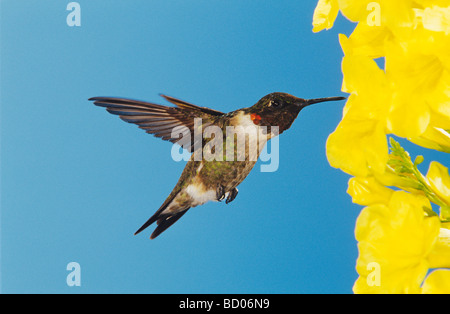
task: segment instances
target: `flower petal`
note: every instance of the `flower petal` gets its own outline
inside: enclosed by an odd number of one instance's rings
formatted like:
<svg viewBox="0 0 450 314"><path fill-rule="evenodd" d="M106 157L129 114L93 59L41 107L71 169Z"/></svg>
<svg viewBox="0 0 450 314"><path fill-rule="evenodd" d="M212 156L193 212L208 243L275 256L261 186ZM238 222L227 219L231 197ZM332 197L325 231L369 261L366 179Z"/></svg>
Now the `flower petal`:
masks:
<svg viewBox="0 0 450 314"><path fill-rule="evenodd" d="M332 28L339 11L337 0L319 0L314 12L313 19L313 32L318 32L324 29L328 29Z"/></svg>
<svg viewBox="0 0 450 314"><path fill-rule="evenodd" d="M354 177L349 180L347 193L352 196L353 202L362 205L387 204L392 196L393 190L386 187L381 184L373 177Z"/></svg>
<svg viewBox="0 0 450 314"><path fill-rule="evenodd" d="M440 222L437 217L425 217L422 206L430 206L428 199L423 196L415 195L401 191L393 192L389 205L372 205L364 208L357 220L355 231L355 236L358 241L359 253L356 268L360 278L356 281L353 289L355 293L415 293L420 292L420 285L428 270L429 266L427 258L431 251L439 233ZM370 275L372 271L369 266L374 263L379 266L380 271L378 285L371 285Z"/></svg>
<svg viewBox="0 0 450 314"><path fill-rule="evenodd" d="M367 18L369 12L367 9L367 5L372 1L368 0L362 0L358 1L350 0L338 0L339 8L345 17L346 17L352 21L355 22L359 21L364 20Z"/></svg>
<svg viewBox="0 0 450 314"><path fill-rule="evenodd" d="M345 55L365 56L373 59L385 56L384 45L386 40L392 35L388 28L382 26L376 27L368 25L365 21L360 21L348 39L344 34L340 34L339 40Z"/></svg>
<svg viewBox="0 0 450 314"><path fill-rule="evenodd" d="M429 274L423 284L422 289L422 293L427 294L450 294L450 270L436 270Z"/></svg>
<svg viewBox="0 0 450 314"><path fill-rule="evenodd" d="M434 161L430 163L429 169L426 176L428 180L431 187L436 194L450 206L450 177L448 172L448 168L444 166L437 162Z"/></svg>
<svg viewBox="0 0 450 314"><path fill-rule="evenodd" d="M326 144L328 160L331 166L342 169L343 171L356 176L364 177L369 175L369 169L372 168L379 172L383 172L388 158L388 148L383 126L376 121L366 120L353 120L346 117L341 122L337 128L329 137Z"/></svg>
<svg viewBox="0 0 450 314"><path fill-rule="evenodd" d="M428 257L429 265L430 263L430 268L450 268L450 230L446 228L440 228L439 236L436 242L433 247L432 251Z"/></svg>

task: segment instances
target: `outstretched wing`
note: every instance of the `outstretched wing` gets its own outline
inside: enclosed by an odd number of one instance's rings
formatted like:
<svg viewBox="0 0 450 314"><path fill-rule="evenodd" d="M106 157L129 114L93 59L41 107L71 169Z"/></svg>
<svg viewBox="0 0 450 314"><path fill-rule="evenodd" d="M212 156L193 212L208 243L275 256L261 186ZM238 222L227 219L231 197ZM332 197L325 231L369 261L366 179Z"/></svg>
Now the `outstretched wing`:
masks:
<svg viewBox="0 0 450 314"><path fill-rule="evenodd" d="M177 143L192 153L195 145L194 130L194 118L201 118L201 127L204 128L214 123L216 119L225 113L208 108L197 106L169 96L160 95L178 107L171 107L140 101L128 99L108 97L93 97L88 100L93 101L95 105L106 108L109 113L117 115L123 120L127 122L136 124L148 133L173 143ZM185 142L187 138L191 142Z"/></svg>

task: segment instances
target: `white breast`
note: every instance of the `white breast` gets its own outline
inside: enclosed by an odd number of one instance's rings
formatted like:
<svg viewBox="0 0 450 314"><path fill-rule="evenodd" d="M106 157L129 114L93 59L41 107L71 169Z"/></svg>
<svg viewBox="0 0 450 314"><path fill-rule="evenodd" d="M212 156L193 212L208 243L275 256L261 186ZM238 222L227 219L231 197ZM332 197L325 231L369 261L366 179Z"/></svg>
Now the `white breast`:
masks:
<svg viewBox="0 0 450 314"><path fill-rule="evenodd" d="M216 191L214 190L204 190L203 186L195 183L189 185L186 189L186 193L191 197L194 202L194 203L192 207L196 206L201 205L209 201L216 201L217 199Z"/></svg>

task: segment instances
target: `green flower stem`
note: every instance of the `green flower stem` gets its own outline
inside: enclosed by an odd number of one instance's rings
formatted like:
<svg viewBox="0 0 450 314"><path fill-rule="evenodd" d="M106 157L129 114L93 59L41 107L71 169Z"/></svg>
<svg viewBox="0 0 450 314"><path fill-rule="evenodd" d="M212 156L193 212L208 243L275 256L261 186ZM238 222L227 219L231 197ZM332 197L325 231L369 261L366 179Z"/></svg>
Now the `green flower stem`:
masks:
<svg viewBox="0 0 450 314"><path fill-rule="evenodd" d="M388 163L391 168L397 175L411 179L411 174L418 183L416 190L422 191L429 200L440 207L441 216L443 222L448 222L450 219L445 218L450 216L450 204L447 204L445 200L441 199L433 190L429 185L427 178L418 170L417 166L423 162L423 157L419 155L413 163L408 153L393 138L390 138L391 149L393 157ZM432 211L431 209L424 209L426 213L430 216Z"/></svg>

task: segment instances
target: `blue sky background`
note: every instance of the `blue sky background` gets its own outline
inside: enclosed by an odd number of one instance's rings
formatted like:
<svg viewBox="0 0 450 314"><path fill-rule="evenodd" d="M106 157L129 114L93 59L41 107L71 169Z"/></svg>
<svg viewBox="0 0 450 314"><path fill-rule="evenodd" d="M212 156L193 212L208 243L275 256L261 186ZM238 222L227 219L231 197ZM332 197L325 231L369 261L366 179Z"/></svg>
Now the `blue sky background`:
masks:
<svg viewBox="0 0 450 314"><path fill-rule="evenodd" d="M355 269L357 250L353 232L355 221L361 207L353 204L346 193L348 176L328 165L325 152L325 142L340 120L344 103L325 103L305 109L290 130L280 137L280 168L274 173L261 173L258 166L239 187L239 196L232 204L212 203L192 209L178 222L155 240L149 240L150 229L134 237L134 232L158 209L176 183L186 162L173 162L170 153L172 144L160 140L92 105L87 99L94 96L120 96L166 104L157 94L162 93L225 112L252 105L264 95L277 91L290 93L303 98L339 96L342 77L340 66L342 56L337 33L349 34L354 26L341 16L332 30L313 35L311 23L316 1L197 0L187 1L81 1L81 27L69 27L66 23L68 1L35 1L1 0L1 288L3 293L349 293L357 276ZM81 287L69 287L66 283L68 262L78 262L81 267ZM442 156L427 151L424 157L442 160ZM414 145L406 146L414 156Z"/></svg>

